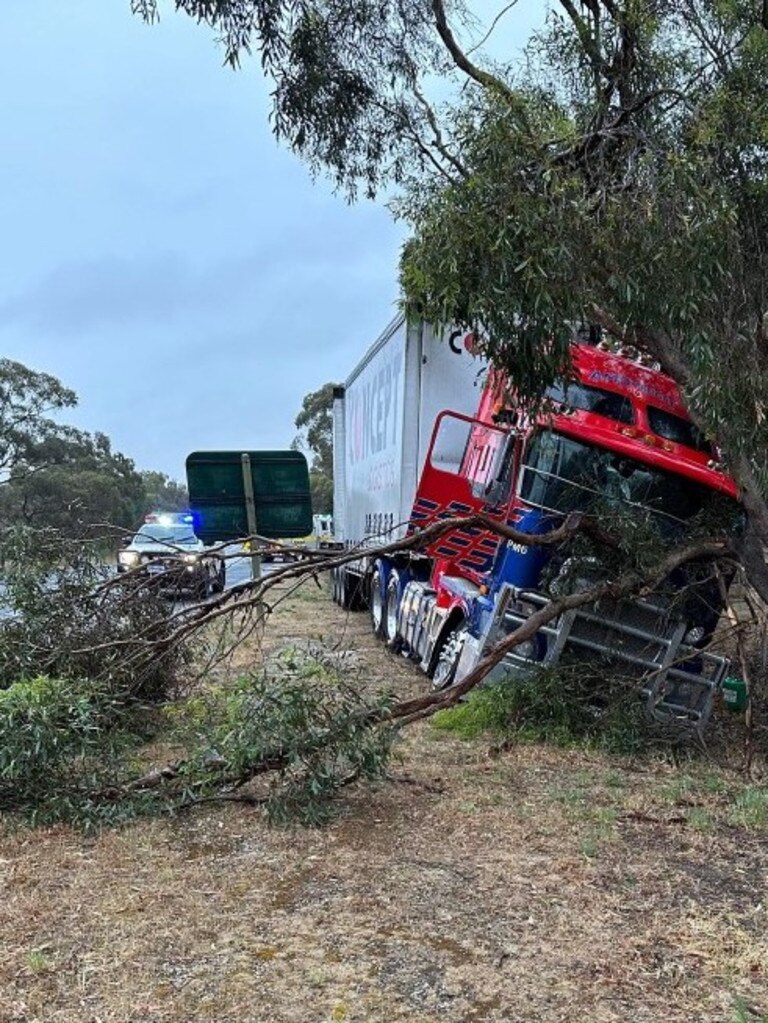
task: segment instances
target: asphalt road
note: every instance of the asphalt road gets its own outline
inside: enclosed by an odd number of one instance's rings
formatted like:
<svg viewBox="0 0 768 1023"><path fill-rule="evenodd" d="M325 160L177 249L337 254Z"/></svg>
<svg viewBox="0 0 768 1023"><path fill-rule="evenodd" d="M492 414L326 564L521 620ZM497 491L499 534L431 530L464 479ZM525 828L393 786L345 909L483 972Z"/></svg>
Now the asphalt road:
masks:
<svg viewBox="0 0 768 1023"><path fill-rule="evenodd" d="M226 575L226 589L251 579L251 559L249 555L242 554L242 548L238 545L233 545L227 552ZM282 562L275 563L271 562L267 563L262 562L262 576L267 575L281 566Z"/></svg>

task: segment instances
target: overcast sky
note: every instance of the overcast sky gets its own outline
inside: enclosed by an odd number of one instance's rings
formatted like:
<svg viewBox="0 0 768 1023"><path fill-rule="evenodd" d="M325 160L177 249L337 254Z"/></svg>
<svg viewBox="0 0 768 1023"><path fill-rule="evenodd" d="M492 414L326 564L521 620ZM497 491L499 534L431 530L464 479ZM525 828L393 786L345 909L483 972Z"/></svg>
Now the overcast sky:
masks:
<svg viewBox="0 0 768 1023"><path fill-rule="evenodd" d="M254 68L235 73L223 68L211 33L165 5L162 23L150 28L129 13L130 0L4 0L0 74L3 126L0 159L0 354L56 375L77 392L81 405L66 418L82 428L104 431L141 469L156 468L183 480L185 456L192 450L281 448L289 446L302 397L328 380L344 379L364 350L396 312L398 252L405 234L384 208L365 201L350 207L323 181L313 183L298 159L276 146L267 128L267 86ZM507 31L521 39L540 16L539 0L521 0ZM502 7L487 0L487 12Z"/></svg>

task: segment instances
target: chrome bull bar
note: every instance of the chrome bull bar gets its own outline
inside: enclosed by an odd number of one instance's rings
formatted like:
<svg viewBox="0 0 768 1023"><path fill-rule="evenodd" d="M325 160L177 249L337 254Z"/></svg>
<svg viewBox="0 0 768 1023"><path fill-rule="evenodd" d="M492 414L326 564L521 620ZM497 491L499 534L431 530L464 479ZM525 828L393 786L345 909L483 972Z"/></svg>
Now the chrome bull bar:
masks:
<svg viewBox="0 0 768 1023"><path fill-rule="evenodd" d="M646 600L601 602L565 612L537 631L539 649L532 659L511 650L493 675L530 669L538 665L556 664L566 652L583 653L611 665L637 682L648 712L657 721L702 729L711 714L716 695L730 667L729 658L684 644L686 623L673 618L662 608ZM549 603L551 598L535 591L521 591L506 585L499 596L496 612L481 644L483 653L526 621L529 614ZM527 605L530 611L520 610L520 604Z"/></svg>

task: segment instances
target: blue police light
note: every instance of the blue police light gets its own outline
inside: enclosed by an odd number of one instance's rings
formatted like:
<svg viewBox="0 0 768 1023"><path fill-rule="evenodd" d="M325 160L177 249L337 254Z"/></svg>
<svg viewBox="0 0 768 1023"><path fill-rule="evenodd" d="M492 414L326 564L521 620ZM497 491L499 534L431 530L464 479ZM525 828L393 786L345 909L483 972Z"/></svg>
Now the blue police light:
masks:
<svg viewBox="0 0 768 1023"><path fill-rule="evenodd" d="M182 522L187 523L194 523L194 516L191 514L187 514L182 516Z"/></svg>

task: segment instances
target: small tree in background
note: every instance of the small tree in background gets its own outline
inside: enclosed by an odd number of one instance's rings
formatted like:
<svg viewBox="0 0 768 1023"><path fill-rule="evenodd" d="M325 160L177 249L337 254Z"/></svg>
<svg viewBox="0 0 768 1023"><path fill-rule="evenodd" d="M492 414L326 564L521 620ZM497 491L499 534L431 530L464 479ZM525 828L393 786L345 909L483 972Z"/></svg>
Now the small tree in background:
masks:
<svg viewBox="0 0 768 1023"><path fill-rule="evenodd" d="M294 449L306 451L311 455L310 470L310 482L312 494L312 504L314 512L320 514L330 514L333 509L333 420L332 416L334 383L327 383L319 389L309 393L304 397L301 409L295 420L295 425L300 431L293 443Z"/></svg>
<svg viewBox="0 0 768 1023"><path fill-rule="evenodd" d="M172 511L183 511L188 508L189 498L186 486L170 478L167 474L157 471L141 471L141 477L145 492L145 511L159 510Z"/></svg>

